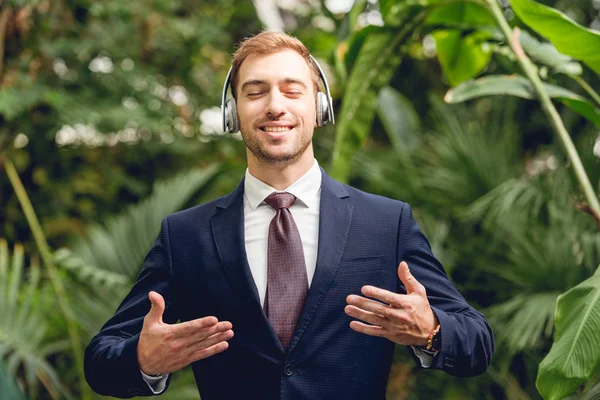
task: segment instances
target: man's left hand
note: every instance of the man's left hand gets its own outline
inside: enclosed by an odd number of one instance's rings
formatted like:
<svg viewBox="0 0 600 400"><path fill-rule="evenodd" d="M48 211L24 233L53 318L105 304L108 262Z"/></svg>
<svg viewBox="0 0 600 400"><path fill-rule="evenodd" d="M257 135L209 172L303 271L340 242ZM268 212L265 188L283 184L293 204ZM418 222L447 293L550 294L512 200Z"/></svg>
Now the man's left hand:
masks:
<svg viewBox="0 0 600 400"><path fill-rule="evenodd" d="M344 310L348 315L366 322L352 321L349 326L355 331L374 336L384 337L398 344L421 346L427 345L427 341L430 334L437 326L438 322L429 304L424 286L415 279L410 272L407 263L402 261L398 268L398 276L406 288L407 294L399 294L372 286L363 286L361 292L365 297L357 295L351 295L347 297L347 305Z"/></svg>

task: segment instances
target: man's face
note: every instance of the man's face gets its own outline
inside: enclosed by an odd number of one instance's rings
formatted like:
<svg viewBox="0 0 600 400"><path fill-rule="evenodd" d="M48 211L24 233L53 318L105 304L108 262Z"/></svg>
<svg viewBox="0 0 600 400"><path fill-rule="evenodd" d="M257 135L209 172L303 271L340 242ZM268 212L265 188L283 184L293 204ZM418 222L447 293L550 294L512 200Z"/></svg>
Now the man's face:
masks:
<svg viewBox="0 0 600 400"><path fill-rule="evenodd" d="M316 120L316 109L314 85L310 69L306 62L296 51L285 50L280 52L265 56L251 55L244 60L238 72L237 105L241 133L248 150L248 157L255 157L259 162L271 165L286 165L299 161L303 156L312 158L312 138Z"/></svg>

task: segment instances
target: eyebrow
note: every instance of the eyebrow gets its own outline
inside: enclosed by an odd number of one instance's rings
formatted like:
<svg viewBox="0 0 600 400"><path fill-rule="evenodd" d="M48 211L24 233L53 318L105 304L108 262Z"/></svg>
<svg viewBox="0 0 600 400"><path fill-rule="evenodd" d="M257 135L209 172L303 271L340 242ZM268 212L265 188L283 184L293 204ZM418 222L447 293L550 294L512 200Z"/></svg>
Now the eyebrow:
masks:
<svg viewBox="0 0 600 400"><path fill-rule="evenodd" d="M278 84L284 83L287 84L297 84L301 86L306 89L307 87L305 83L299 79L288 77L289 78L284 78L279 81L278 80ZM260 80L256 79L254 80L250 80L243 83L241 87L241 91L243 92L248 86L259 85L268 85L268 82L264 80Z"/></svg>

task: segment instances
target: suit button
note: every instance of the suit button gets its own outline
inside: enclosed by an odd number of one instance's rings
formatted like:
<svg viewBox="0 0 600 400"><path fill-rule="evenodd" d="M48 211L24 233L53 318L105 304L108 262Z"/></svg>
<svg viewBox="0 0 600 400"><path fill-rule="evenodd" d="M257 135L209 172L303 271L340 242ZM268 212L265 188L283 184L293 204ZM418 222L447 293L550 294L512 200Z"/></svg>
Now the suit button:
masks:
<svg viewBox="0 0 600 400"><path fill-rule="evenodd" d="M290 364L286 364L284 367L284 374L287 376L291 376L293 373L293 369L291 365Z"/></svg>
<svg viewBox="0 0 600 400"><path fill-rule="evenodd" d="M444 361L444 366L448 368L453 368L454 366L454 360L452 358L448 357L446 357Z"/></svg>

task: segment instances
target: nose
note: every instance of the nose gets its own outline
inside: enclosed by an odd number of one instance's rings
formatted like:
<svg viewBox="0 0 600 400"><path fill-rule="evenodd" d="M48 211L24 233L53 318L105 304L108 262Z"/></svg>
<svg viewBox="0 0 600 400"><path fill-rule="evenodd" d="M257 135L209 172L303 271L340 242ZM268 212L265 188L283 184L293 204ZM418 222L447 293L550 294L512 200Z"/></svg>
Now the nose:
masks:
<svg viewBox="0 0 600 400"><path fill-rule="evenodd" d="M286 114L284 103L284 97L280 91L274 88L270 93L268 99L265 110L267 117L274 119L281 117Z"/></svg>

